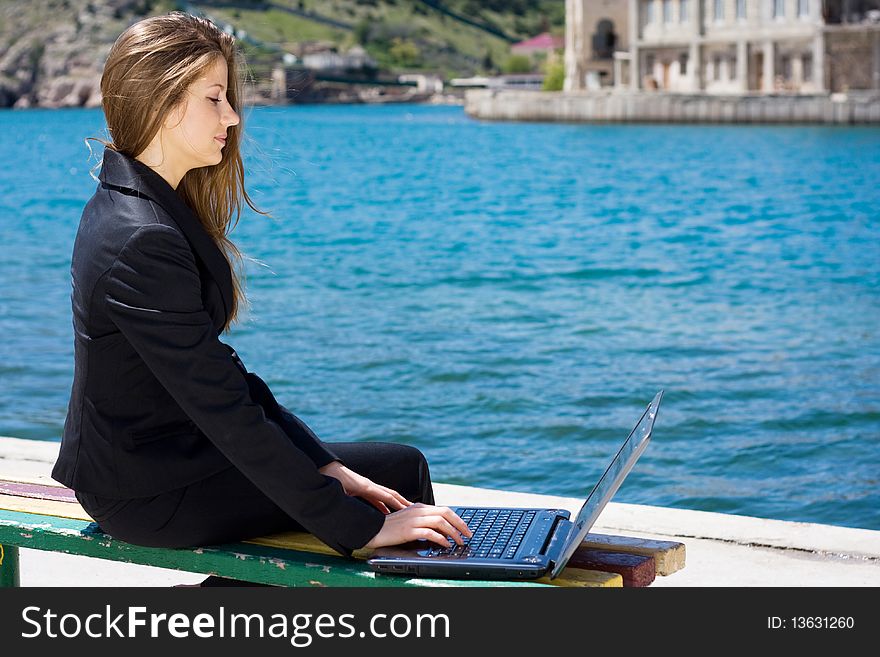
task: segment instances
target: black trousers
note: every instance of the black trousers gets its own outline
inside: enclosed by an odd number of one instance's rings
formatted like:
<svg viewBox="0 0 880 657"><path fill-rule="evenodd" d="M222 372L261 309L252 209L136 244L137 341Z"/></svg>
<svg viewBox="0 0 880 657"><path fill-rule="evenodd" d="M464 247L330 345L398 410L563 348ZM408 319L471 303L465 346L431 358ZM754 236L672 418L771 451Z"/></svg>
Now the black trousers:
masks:
<svg viewBox="0 0 880 657"><path fill-rule="evenodd" d="M142 546L175 548L200 546L233 542L284 531L304 531L303 527L285 513L235 467L230 467L206 479L175 490L151 497L126 500L115 500L77 492L77 497L84 508L104 532L117 539ZM427 462L421 452L413 447L399 444L378 442L359 442L355 443L328 443L328 447L352 470L378 483L396 490L412 502L434 504L434 495Z"/></svg>

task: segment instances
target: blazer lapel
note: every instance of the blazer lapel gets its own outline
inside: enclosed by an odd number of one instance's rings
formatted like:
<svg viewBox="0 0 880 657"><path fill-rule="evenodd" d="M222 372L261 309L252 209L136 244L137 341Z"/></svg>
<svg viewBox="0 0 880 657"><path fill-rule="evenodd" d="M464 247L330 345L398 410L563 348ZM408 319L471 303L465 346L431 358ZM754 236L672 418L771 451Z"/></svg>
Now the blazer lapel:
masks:
<svg viewBox="0 0 880 657"><path fill-rule="evenodd" d="M155 171L141 162L109 148L105 148L102 169L98 179L107 184L134 190L160 204L171 216L185 235L197 257L201 260L218 285L225 308L224 317L228 317L232 307L233 289L231 271L227 260L214 241L204 228L200 220L171 186Z"/></svg>

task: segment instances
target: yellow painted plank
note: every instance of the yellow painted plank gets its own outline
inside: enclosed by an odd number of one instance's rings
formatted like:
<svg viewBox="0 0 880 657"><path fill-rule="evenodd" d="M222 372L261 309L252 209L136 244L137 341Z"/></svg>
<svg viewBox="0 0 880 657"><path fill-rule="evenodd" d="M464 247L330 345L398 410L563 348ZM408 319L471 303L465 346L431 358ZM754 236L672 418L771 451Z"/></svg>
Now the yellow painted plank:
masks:
<svg viewBox="0 0 880 657"><path fill-rule="evenodd" d="M548 576L534 581L561 586L589 586L612 587L623 585L622 578L619 574L592 570L573 568L566 568L552 582ZM332 555L337 553L312 535L304 532L284 532L252 539L247 542L268 546ZM367 559L372 552L369 548L354 551L353 556L359 559Z"/></svg>
<svg viewBox="0 0 880 657"><path fill-rule="evenodd" d="M0 494L0 509L43 515L47 515L81 520L92 522L93 520L76 501L66 502Z"/></svg>
<svg viewBox="0 0 880 657"><path fill-rule="evenodd" d="M564 568L557 578L552 580L547 576L532 581L539 583L548 584L565 587L623 587L623 579L620 574L608 572L576 568Z"/></svg>

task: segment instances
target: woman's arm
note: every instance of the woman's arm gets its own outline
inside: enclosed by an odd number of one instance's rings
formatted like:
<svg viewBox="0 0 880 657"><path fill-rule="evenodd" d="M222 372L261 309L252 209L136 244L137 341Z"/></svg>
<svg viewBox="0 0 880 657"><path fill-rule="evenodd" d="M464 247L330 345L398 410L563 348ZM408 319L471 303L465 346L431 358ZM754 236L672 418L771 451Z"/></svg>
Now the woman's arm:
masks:
<svg viewBox="0 0 880 657"><path fill-rule="evenodd" d="M214 445L280 508L331 547L344 554L362 546L379 532L386 517L378 510L349 495L335 478L320 474L313 461L287 437L276 423L267 421L262 408L251 397L246 377L233 361L226 346L218 339L216 329L202 304L199 274L190 246L176 229L158 223L140 228L132 235L105 277L105 299L108 315L169 393Z"/></svg>

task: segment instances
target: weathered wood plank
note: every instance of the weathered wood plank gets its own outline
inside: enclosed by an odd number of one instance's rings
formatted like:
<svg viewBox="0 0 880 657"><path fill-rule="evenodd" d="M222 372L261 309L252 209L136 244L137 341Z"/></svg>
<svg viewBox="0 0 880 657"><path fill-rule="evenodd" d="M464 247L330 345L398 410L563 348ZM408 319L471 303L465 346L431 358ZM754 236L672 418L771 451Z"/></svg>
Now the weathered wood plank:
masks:
<svg viewBox="0 0 880 657"><path fill-rule="evenodd" d="M18 482L8 478L0 481L0 508L4 509L91 521L70 490L58 485L35 484L30 482ZM590 534L577 550L596 549L600 551L645 556L654 558L655 575L667 575L683 568L685 559L684 545L676 542L655 541L625 537ZM624 586L648 584L635 584L646 580L644 562L625 564L625 560L616 562L609 557L607 567L596 565L600 563L573 562L552 582L556 585L567 586L583 586L585 581L595 581L597 586L618 585L612 576L610 585L606 580L609 573L620 575ZM249 543L338 557L337 553L312 535L304 532L287 532L243 541ZM592 570L605 573L605 576L585 577L581 574L567 575L569 570ZM371 554L371 550L356 550L353 555L357 559L365 559ZM33 497L20 497L21 484L26 484ZM637 567L641 569L636 575L632 569ZM2 494L4 490L14 494Z"/></svg>
<svg viewBox="0 0 880 657"><path fill-rule="evenodd" d="M23 497L0 493L0 509L35 514L93 522L92 518L86 513L76 499L72 501L65 500L61 501L53 499Z"/></svg>
<svg viewBox="0 0 880 657"><path fill-rule="evenodd" d="M276 548L242 542L196 548L175 549L142 547L116 540L100 531L96 524L75 519L52 517L0 509L0 545L10 545L214 575L266 584L285 586L403 586L410 587L443 586L543 586L536 582L482 581L411 578L376 574L355 560Z"/></svg>
<svg viewBox="0 0 880 657"><path fill-rule="evenodd" d="M20 586L19 555L18 545L6 545L0 544L0 588L16 588Z"/></svg>
<svg viewBox="0 0 880 657"><path fill-rule="evenodd" d="M567 567L581 569L589 569L620 574L624 587L645 587L650 585L656 577L656 569L653 557L633 554L590 549L579 546L568 562Z"/></svg>
<svg viewBox="0 0 880 657"><path fill-rule="evenodd" d="M683 543L650 539L589 533L580 547L594 549L628 553L653 557L655 562L656 574L663 576L669 575L684 568L685 562L685 547Z"/></svg>
<svg viewBox="0 0 880 657"><path fill-rule="evenodd" d="M58 501L67 501L76 502L75 492L65 487L6 480L0 480L0 494L4 494L22 497L26 497L38 499L46 499Z"/></svg>
<svg viewBox="0 0 880 657"><path fill-rule="evenodd" d="M78 503L62 502L51 500L24 498L0 494L0 508L15 513L24 513L44 518L44 525L54 525L56 520L78 520L91 524L91 519ZM305 554L312 555L321 555L338 561L343 559L336 552L312 535L304 532L286 532L245 540L240 543L262 546L279 550L283 553L298 556ZM617 573L570 567L565 569L556 579L544 578L532 581L566 587L580 587L589 586L606 587L623 586L623 578ZM365 560L373 551L369 549L354 550L353 557L357 560ZM144 561L137 562L195 572L206 572L201 570L192 571L189 567L166 565ZM238 575L212 572L219 575L255 581L250 577L243 577ZM111 540L107 535L99 534L96 525L93 533ZM65 551L72 554L78 553L74 548ZM403 579L397 576L386 576L392 579ZM90 553L84 556L98 556ZM358 568L365 569L362 564ZM431 579L426 581L440 581Z"/></svg>
<svg viewBox="0 0 880 657"><path fill-rule="evenodd" d="M566 566L555 579L551 580L548 575L532 581L542 584L552 585L558 587L588 587L619 588L624 586L622 575L618 573Z"/></svg>

